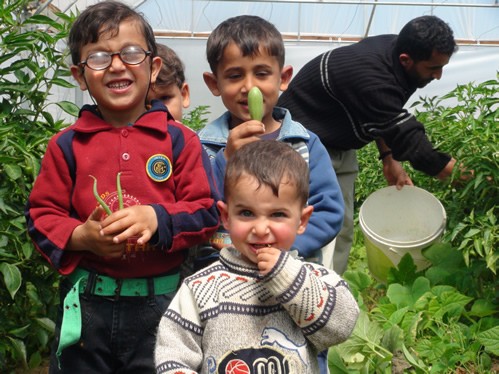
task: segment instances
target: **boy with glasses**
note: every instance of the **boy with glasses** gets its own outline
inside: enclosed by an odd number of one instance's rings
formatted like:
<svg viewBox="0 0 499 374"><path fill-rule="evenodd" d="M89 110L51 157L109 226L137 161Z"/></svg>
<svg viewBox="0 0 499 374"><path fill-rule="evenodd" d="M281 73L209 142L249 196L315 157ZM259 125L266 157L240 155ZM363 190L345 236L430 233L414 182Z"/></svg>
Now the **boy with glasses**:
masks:
<svg viewBox="0 0 499 374"><path fill-rule="evenodd" d="M28 229L36 247L54 268L65 276L60 285L61 303L56 326L56 340L51 359L50 373L153 373L154 368L152 355L157 325L178 287L179 268L185 258L187 248L207 240L218 228L218 214L215 203L218 199L212 186L210 164L195 133L174 120L159 100L146 111L146 99L149 88L155 81L161 66L152 29L141 15L122 3L105 0L89 7L78 17L70 31L69 46L73 62L71 72L82 90L88 90L96 105L84 105L75 124L55 135L50 141L26 208Z"/></svg>

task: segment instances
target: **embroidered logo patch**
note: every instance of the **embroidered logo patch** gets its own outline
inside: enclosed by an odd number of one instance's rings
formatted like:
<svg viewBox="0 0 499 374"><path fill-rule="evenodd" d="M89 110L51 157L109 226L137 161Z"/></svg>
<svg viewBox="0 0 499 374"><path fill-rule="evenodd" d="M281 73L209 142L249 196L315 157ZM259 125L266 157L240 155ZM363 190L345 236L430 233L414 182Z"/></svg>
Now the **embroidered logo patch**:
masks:
<svg viewBox="0 0 499 374"><path fill-rule="evenodd" d="M153 180L157 182L163 182L169 179L171 175L172 171L172 167L171 162L165 155L157 154L150 157L147 162L146 167L146 171L149 177Z"/></svg>

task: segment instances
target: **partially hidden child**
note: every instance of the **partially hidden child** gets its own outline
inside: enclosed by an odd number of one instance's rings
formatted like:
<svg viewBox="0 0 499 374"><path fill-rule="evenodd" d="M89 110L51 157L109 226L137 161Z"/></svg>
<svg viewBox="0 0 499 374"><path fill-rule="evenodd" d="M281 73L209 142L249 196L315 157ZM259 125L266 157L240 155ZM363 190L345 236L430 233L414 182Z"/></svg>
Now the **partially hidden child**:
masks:
<svg viewBox="0 0 499 374"><path fill-rule="evenodd" d="M185 77L185 69L184 64L174 50L163 44L157 44L158 55L162 61L162 65L155 82L152 85L148 93L148 103L155 99L160 100L164 103L170 113L177 121L182 122L183 110L189 107L190 103L190 89Z"/></svg>

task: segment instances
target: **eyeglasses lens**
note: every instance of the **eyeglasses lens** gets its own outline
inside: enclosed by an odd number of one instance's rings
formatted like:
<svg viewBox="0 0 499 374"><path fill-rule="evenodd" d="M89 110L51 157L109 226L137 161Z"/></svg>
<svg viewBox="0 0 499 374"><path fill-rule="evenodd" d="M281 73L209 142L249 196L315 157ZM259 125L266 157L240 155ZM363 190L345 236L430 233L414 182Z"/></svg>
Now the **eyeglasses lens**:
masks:
<svg viewBox="0 0 499 374"><path fill-rule="evenodd" d="M143 62L149 53L145 51L141 48L136 46L130 46L123 49L119 52L112 53L104 52L96 52L89 55L84 63L91 69L96 70L103 70L107 68L111 65L113 56L118 54L120 58L125 64L132 65L137 65Z"/></svg>

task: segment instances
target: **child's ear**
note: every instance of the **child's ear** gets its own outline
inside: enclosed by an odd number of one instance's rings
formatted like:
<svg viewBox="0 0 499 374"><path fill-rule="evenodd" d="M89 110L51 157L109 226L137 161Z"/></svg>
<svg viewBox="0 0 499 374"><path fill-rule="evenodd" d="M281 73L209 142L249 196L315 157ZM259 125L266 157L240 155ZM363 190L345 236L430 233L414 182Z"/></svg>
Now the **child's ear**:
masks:
<svg viewBox="0 0 499 374"><path fill-rule="evenodd" d="M284 66L281 72L281 78L280 89L281 91L285 91L287 89L292 77L293 73L293 67L290 65L286 65L288 66Z"/></svg>
<svg viewBox="0 0 499 374"><path fill-rule="evenodd" d="M305 231L311 215L313 211L313 207L314 206L310 205L303 208L298 229L297 230L297 234L299 235L304 233Z"/></svg>
<svg viewBox="0 0 499 374"><path fill-rule="evenodd" d="M229 229L228 214L228 208L226 203L221 200L220 199L217 203L217 207L218 207L220 213L220 217L222 221L223 226L227 229Z"/></svg>
<svg viewBox="0 0 499 374"><path fill-rule="evenodd" d="M183 108L188 108L190 104L190 91L189 86L187 83L183 83L181 89L180 89L182 100L182 104Z"/></svg>
<svg viewBox="0 0 499 374"><path fill-rule="evenodd" d="M88 89L83 74L84 76L84 68L81 67L76 65L71 65L70 70L73 77L75 79L79 86L82 91L84 91Z"/></svg>
<svg viewBox="0 0 499 374"><path fill-rule="evenodd" d="M151 82L149 83L153 84L155 83L158 75L162 66L162 59L158 56L156 56L152 59L151 64Z"/></svg>
<svg viewBox="0 0 499 374"><path fill-rule="evenodd" d="M204 72L203 74L203 78L205 82L205 83L214 96L220 96L220 92L218 88L218 84L216 75L212 73L208 72Z"/></svg>

